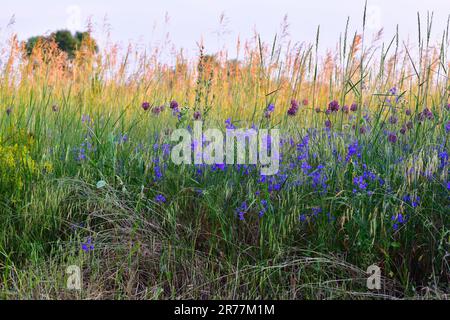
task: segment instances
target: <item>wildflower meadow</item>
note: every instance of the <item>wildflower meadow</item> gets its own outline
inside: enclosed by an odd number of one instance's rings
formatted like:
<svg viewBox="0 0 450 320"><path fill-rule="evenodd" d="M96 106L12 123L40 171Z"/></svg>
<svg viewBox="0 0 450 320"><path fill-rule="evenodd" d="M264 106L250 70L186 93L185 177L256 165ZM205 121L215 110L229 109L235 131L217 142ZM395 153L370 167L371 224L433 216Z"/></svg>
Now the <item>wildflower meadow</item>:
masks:
<svg viewBox="0 0 450 320"><path fill-rule="evenodd" d="M85 38L72 58L51 41L38 41L31 53L14 35L0 47L0 298L5 299L389 299L393 298L448 299L450 222L449 138L450 134L449 28L434 31L431 16L418 15L417 37L407 39L400 34L369 34L364 14L352 33L348 21L335 49L322 54L320 27L313 43L294 43L280 35L266 41L257 34L236 44L238 55L232 58L226 49L212 54L199 43L197 57L187 59L179 47L168 62L160 58L159 48L144 50L131 46L122 50L113 44L94 50L91 38ZM226 141L228 132L251 132L255 133L255 153L238 151L237 135ZM67 278L69 266L79 266L81 287L71 291ZM380 286L368 288L369 266L380 268ZM210 127L220 138L209 140L205 132ZM202 123L203 134L195 134L195 123ZM251 139L244 135L240 143L249 145ZM175 152L186 161L174 163ZM272 163L274 170L263 170ZM432 35L442 39L436 44Z"/></svg>

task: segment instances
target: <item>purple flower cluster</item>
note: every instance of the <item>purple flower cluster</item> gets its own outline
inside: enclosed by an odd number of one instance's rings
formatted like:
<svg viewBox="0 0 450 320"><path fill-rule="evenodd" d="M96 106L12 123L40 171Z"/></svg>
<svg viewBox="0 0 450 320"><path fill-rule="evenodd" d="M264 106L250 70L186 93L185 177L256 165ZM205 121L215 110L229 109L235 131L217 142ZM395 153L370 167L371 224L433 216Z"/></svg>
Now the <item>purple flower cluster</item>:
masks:
<svg viewBox="0 0 450 320"><path fill-rule="evenodd" d="M339 102L336 100L334 100L330 102L328 106L327 113L335 112L339 111L340 107Z"/></svg>
<svg viewBox="0 0 450 320"><path fill-rule="evenodd" d="M162 112L164 111L165 107L163 106L157 106L153 108L152 109L152 113L156 115L158 115Z"/></svg>
<svg viewBox="0 0 450 320"><path fill-rule="evenodd" d="M169 105L173 115L178 117L178 119L181 119L182 116L181 111L180 111L178 102L176 100L172 100Z"/></svg>
<svg viewBox="0 0 450 320"><path fill-rule="evenodd" d="M264 115L266 118L270 118L275 109L275 108L274 104L270 103L267 107L265 111Z"/></svg>
<svg viewBox="0 0 450 320"><path fill-rule="evenodd" d="M393 144L395 144L397 141L397 135L393 132L392 132L388 134L388 141L392 143Z"/></svg>
<svg viewBox="0 0 450 320"><path fill-rule="evenodd" d="M316 221L323 212L322 208L320 207L313 207L310 212L300 214L299 217L299 221L302 222L310 221L311 222ZM334 216L333 217L329 211L326 215L327 220L330 224L331 223L337 219Z"/></svg>
<svg viewBox="0 0 450 320"><path fill-rule="evenodd" d="M193 116L194 120L199 120L203 117L201 117L201 113L199 111L195 111Z"/></svg>
<svg viewBox="0 0 450 320"><path fill-rule="evenodd" d="M233 125L231 118L227 118L229 119L225 120L226 129L233 129L237 128Z"/></svg>
<svg viewBox="0 0 450 320"><path fill-rule="evenodd" d="M434 115L432 111L427 108L426 108L421 112L419 113L418 117L418 121L421 122L425 120L432 120L434 117Z"/></svg>
<svg viewBox="0 0 450 320"><path fill-rule="evenodd" d="M394 231L396 231L400 228L399 227L403 225L407 222L408 218L409 217L403 217L405 216L401 213L392 216L391 219L393 222L393 223L392 227Z"/></svg>
<svg viewBox="0 0 450 320"><path fill-rule="evenodd" d="M178 110L179 106L178 102L176 100L172 100L170 103L170 109L174 110Z"/></svg>
<svg viewBox="0 0 450 320"><path fill-rule="evenodd" d="M287 112L289 116L295 116L298 111L299 107L299 106L298 102L294 99L292 99L291 102L291 106L288 110L288 112Z"/></svg>

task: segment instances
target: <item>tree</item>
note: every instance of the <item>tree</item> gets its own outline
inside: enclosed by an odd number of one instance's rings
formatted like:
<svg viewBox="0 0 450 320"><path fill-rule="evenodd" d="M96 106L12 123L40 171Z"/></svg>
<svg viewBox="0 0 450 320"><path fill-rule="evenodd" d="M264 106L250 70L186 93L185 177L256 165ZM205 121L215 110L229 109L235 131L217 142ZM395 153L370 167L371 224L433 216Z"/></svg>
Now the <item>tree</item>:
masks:
<svg viewBox="0 0 450 320"><path fill-rule="evenodd" d="M70 31L66 30L59 30L46 37L44 36L38 36L32 37L27 40L26 46L27 54L30 55L37 44L43 42L43 43L53 41L57 44L59 49L67 53L69 58L70 59L74 59L76 51L80 49L83 44L87 44L94 52L98 52L98 47L95 40L91 36L89 32L77 32L73 35Z"/></svg>

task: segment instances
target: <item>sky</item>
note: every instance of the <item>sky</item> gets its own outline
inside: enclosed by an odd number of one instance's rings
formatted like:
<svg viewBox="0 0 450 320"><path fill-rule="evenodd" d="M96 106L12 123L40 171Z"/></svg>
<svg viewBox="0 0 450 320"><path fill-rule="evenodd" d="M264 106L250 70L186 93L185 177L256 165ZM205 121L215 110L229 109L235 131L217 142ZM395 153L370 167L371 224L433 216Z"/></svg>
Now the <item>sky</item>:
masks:
<svg viewBox="0 0 450 320"><path fill-rule="evenodd" d="M33 35L45 34L58 29L81 30L86 28L87 21L91 20L94 30L94 34L101 45L109 31L111 41L125 47L130 43L149 47L166 42L167 33L173 46L186 49L188 54L195 54L197 50L197 43L202 40L208 53L213 53L223 47L234 50L238 36L241 40L251 38L256 30L264 41L270 42L281 27L284 18L287 14L289 38L295 42L314 42L317 26L321 25L321 48L334 48L341 32L345 29L346 19L350 17L351 30L361 30L364 0L193 0L43 0L36 1L27 0L3 1L0 13L0 37L5 39L15 32L22 41ZM374 33L383 27L386 41L394 35L397 23L403 38L417 39L417 11L425 18L428 10L434 12L434 29L436 40L441 36L450 13L450 0L368 0L368 13L367 24L368 32Z"/></svg>

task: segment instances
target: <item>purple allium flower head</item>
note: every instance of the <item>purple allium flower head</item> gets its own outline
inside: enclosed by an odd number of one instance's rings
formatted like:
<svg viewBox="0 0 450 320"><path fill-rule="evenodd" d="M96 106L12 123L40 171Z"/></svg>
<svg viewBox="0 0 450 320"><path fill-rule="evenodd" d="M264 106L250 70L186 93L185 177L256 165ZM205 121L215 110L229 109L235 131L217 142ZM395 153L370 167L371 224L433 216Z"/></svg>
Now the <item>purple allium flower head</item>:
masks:
<svg viewBox="0 0 450 320"><path fill-rule="evenodd" d="M396 124L398 120L399 119L395 116L391 116L389 119L389 122L392 124Z"/></svg>
<svg viewBox="0 0 450 320"><path fill-rule="evenodd" d="M389 133L388 137L388 141L392 143L396 143L397 141L397 135L394 133Z"/></svg>
<svg viewBox="0 0 450 320"><path fill-rule="evenodd" d="M423 112L420 112L417 117L418 121L421 122L425 120L425 114L424 116Z"/></svg>
<svg viewBox="0 0 450 320"><path fill-rule="evenodd" d="M362 128L361 126L359 130L360 134L364 135L366 133L366 129L363 125Z"/></svg>
<svg viewBox="0 0 450 320"><path fill-rule="evenodd" d="M245 218L244 216L247 210L248 210L248 206L246 202L244 201L239 208L236 209L237 215L238 213L239 218L241 221L245 220Z"/></svg>
<svg viewBox="0 0 450 320"><path fill-rule="evenodd" d="M153 108L152 109L152 113L156 115L159 115L160 111L161 113L161 108L159 107L155 107Z"/></svg>
<svg viewBox="0 0 450 320"><path fill-rule="evenodd" d="M235 129L235 127L232 123L232 122L231 118L227 118L229 119L225 120L225 124L227 129Z"/></svg>
<svg viewBox="0 0 450 320"><path fill-rule="evenodd" d="M345 104L342 108L342 111L345 113L349 113L349 107L346 105Z"/></svg>
<svg viewBox="0 0 450 320"><path fill-rule="evenodd" d="M299 104L297 100L293 99L291 99L290 105L291 103L291 108L298 108L299 106Z"/></svg>
<svg viewBox="0 0 450 320"><path fill-rule="evenodd" d="M434 116L432 111L427 108L424 109L424 113L426 117L426 118L430 120L433 119Z"/></svg>
<svg viewBox="0 0 450 320"><path fill-rule="evenodd" d="M179 105L177 101L176 100L172 100L170 103L170 108L173 109L178 109Z"/></svg>
<svg viewBox="0 0 450 320"><path fill-rule="evenodd" d="M330 120L326 120L325 123L325 127L329 129L329 127L330 129L332 124Z"/></svg>
<svg viewBox="0 0 450 320"><path fill-rule="evenodd" d="M299 106L298 102L294 99L292 99L291 102L291 106L288 110L288 115L293 116L295 116L299 108Z"/></svg>
<svg viewBox="0 0 450 320"><path fill-rule="evenodd" d="M222 163L223 164L216 164L216 166L219 170L224 171L226 169L226 165Z"/></svg>
<svg viewBox="0 0 450 320"><path fill-rule="evenodd" d="M402 126L401 130L400 128L400 133L403 135L407 134L406 133L407 128L404 126Z"/></svg>
<svg viewBox="0 0 450 320"><path fill-rule="evenodd" d="M150 108L150 106L149 102L143 102L141 106L145 112L146 111Z"/></svg>
<svg viewBox="0 0 450 320"><path fill-rule="evenodd" d="M357 187L361 190L366 190L368 185L363 176L358 176L353 179L353 181L354 185L359 186Z"/></svg>
<svg viewBox="0 0 450 320"><path fill-rule="evenodd" d="M335 112L339 111L340 107L340 106L337 100L334 100L329 103L328 110L332 111L330 112Z"/></svg>
<svg viewBox="0 0 450 320"><path fill-rule="evenodd" d="M405 224L408 220L408 216L405 216L401 213L396 214L398 215L394 215L391 217L391 221L393 221L393 226L392 226L394 231L397 231L400 226Z"/></svg>
<svg viewBox="0 0 450 320"><path fill-rule="evenodd" d="M410 116L412 112L411 111L410 109L407 109L405 112L407 116Z"/></svg>
<svg viewBox="0 0 450 320"><path fill-rule="evenodd" d="M397 93L397 88L396 87L392 87L389 91L390 94L392 95L396 95Z"/></svg>
<svg viewBox="0 0 450 320"><path fill-rule="evenodd" d="M195 111L193 116L194 120L200 120L201 118L201 113L199 111Z"/></svg>
<svg viewBox="0 0 450 320"><path fill-rule="evenodd" d="M411 130L413 127L413 123L410 121L409 120L406 124L406 128L409 130Z"/></svg>
<svg viewBox="0 0 450 320"><path fill-rule="evenodd" d="M445 127L446 133L450 133L450 121L448 121Z"/></svg>
<svg viewBox="0 0 450 320"><path fill-rule="evenodd" d="M350 109L352 112L356 112L358 108L358 105L355 103L353 103L350 108Z"/></svg>
<svg viewBox="0 0 450 320"><path fill-rule="evenodd" d="M419 112L418 118L419 122L421 122L425 120L425 119L432 120L434 116L432 112L427 108L425 108L420 114Z"/></svg>
<svg viewBox="0 0 450 320"><path fill-rule="evenodd" d="M266 110L266 111L270 112L274 112L275 108L274 104L270 103L272 104L269 104Z"/></svg>
<svg viewBox="0 0 450 320"><path fill-rule="evenodd" d="M293 99L291 99L291 103L290 103L291 105L289 109L288 110L288 115L295 115L297 112L299 108L299 104L298 104L297 100Z"/></svg>

